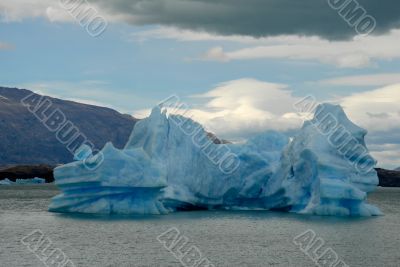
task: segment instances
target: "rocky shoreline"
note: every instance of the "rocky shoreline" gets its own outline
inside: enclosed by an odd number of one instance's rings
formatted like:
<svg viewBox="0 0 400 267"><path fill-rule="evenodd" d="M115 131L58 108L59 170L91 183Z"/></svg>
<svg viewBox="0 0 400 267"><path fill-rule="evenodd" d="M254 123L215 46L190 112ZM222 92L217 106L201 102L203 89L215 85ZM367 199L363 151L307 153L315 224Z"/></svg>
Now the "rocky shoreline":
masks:
<svg viewBox="0 0 400 267"><path fill-rule="evenodd" d="M379 180L379 186L386 187L400 187L400 171L388 170L377 168L376 171L377 169Z"/></svg>
<svg viewBox="0 0 400 267"><path fill-rule="evenodd" d="M0 180L8 178L9 180L14 182L18 179L31 179L37 177L46 179L46 183L50 183L54 181L53 171L56 166L43 164L37 165L7 165L0 168ZM377 168L378 175L379 179L379 186L386 187L400 187L400 171L381 169L383 168Z"/></svg>

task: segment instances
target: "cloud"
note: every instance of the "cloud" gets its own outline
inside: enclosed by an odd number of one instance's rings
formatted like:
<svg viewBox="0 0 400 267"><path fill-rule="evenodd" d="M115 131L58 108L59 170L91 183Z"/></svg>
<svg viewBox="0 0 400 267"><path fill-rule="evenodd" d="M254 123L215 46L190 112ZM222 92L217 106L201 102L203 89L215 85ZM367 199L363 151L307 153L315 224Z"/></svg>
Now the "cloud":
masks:
<svg viewBox="0 0 400 267"><path fill-rule="evenodd" d="M337 10L333 10L329 5L327 0L305 0L301 1L281 0L217 0L213 1L205 0L123 0L114 1L96 0L92 1L98 4L108 13L124 16L126 21L135 25L154 24L179 27L183 29L198 30L225 35L239 35L259 37L287 34L304 35L315 35L330 39L347 38L355 35L355 31L340 17ZM358 1L378 22L376 32L381 33L400 25L400 15L396 10L400 8L400 3L395 0L382 0L377 5L375 0L360 0Z"/></svg>
<svg viewBox="0 0 400 267"><path fill-rule="evenodd" d="M372 155L378 160L378 166L389 168L394 168L400 166L400 116L398 115L400 110L400 83L361 93L356 93L342 99L340 103L344 108L349 118L357 124L368 130L368 134L366 138L367 143Z"/></svg>
<svg viewBox="0 0 400 267"><path fill-rule="evenodd" d="M296 113L294 105L302 97L296 97L287 85L266 82L253 79L239 79L219 84L214 88L201 95L192 96L189 102L193 106L188 111L179 109L178 113L187 116L191 116L217 134L224 137L242 137L267 130L287 131L299 128L303 122L301 115ZM382 143L379 137L387 133L385 139L391 142L398 140L400 145L400 139L390 131L400 132L400 83L389 86L326 101L327 102L334 102L342 105L346 113L353 122L370 131L374 143ZM135 115L143 118L149 114L149 110L138 110Z"/></svg>
<svg viewBox="0 0 400 267"><path fill-rule="evenodd" d="M241 140L268 130L276 130L286 132L293 132L300 128L303 123L303 119L300 114L297 114L293 106L301 98L294 96L288 85L265 82L253 79L240 79L222 83L203 94L191 97L189 102L184 103L191 107L186 110L175 110L175 113L190 117L204 125L206 129L216 134L220 137L230 140ZM400 83L389 86L347 96L340 99L334 99L334 102L341 104L349 118L358 125L369 131L366 140L371 153L379 162L379 166L389 168L400 166L400 141L399 137L400 129ZM139 110L132 115L141 118L148 116L150 110Z"/></svg>
<svg viewBox="0 0 400 267"><path fill-rule="evenodd" d="M393 169L399 167L400 165L400 144L395 144L388 143L384 144L372 144L368 146L370 150L372 155L378 162L378 166L382 166L389 169Z"/></svg>
<svg viewBox="0 0 400 267"><path fill-rule="evenodd" d="M240 139L268 130L275 130L286 131L299 128L302 123L301 115L296 114L292 105L301 98L294 97L286 85L266 82L253 79L240 79L222 83L204 94L192 96L194 102L206 102L202 104L196 104L195 107L188 110L179 110L176 113L191 117L205 126L207 130L217 133L219 137L231 139ZM134 116L143 117L150 111L141 110L133 114Z"/></svg>
<svg viewBox="0 0 400 267"><path fill-rule="evenodd" d="M233 42L249 44L259 44L264 42L265 40L267 43L270 37L262 37L258 38L250 36L234 35L230 35L228 36L215 34L203 31L197 31L181 29L174 27L159 26L152 29L141 30L134 32L130 34L131 40L141 42L151 40L165 39L169 39L184 42L216 41L219 42Z"/></svg>
<svg viewBox="0 0 400 267"><path fill-rule="evenodd" d="M43 17L47 19L52 22L74 22L75 18L67 11L69 10L64 9L61 3L69 3L69 1L40 0L20 0L16 1L12 0L2 0L0 3L0 21L7 22L19 22L25 19ZM92 8L99 9L90 1L89 1ZM84 1L74 1L77 3L84 3ZM84 5L80 5L80 7L85 7ZM82 12L82 10L78 10L77 12Z"/></svg>
<svg viewBox="0 0 400 267"><path fill-rule="evenodd" d="M11 50L15 48L13 45L7 43L1 42L0 43L0 50Z"/></svg>
<svg viewBox="0 0 400 267"><path fill-rule="evenodd" d="M366 112L367 115L371 118L385 119L390 118L390 115L389 114L384 112L380 113L374 113Z"/></svg>
<svg viewBox="0 0 400 267"><path fill-rule="evenodd" d="M273 37L262 40L263 44L230 51L225 51L220 47L210 49L203 57L204 60L213 60L218 61L222 58L226 61L238 60L271 59L306 60L319 62L321 63L334 65L343 68L360 68L370 66L374 60L391 60L400 58L400 51L397 44L400 37L400 30L392 30L390 33L382 36L371 36L363 37L357 36L348 41L329 41L314 37L286 36Z"/></svg>
<svg viewBox="0 0 400 267"><path fill-rule="evenodd" d="M118 0L114 1L98 0L93 0L89 2L98 7L99 11L110 19L118 21L123 21L135 25L159 25L170 26L197 31L203 31L225 35L238 35L260 37L282 35L296 35L319 36L329 39L344 39L354 36L357 32L338 14L338 10L331 9L328 0L304 0L300 1L286 0L152 0ZM367 13L377 20L377 27L374 33L381 34L400 25L400 3L396 0L382 0L378 3L374 0L357 0ZM7 12L10 19L19 20L28 17L48 16L47 8L51 7L53 12L59 8L58 1L46 0L3 0L0 4L0 12Z"/></svg>
<svg viewBox="0 0 400 267"><path fill-rule="evenodd" d="M206 52L202 57L202 59L207 60L214 60L224 62L229 61L229 59L225 53L224 52L222 47L214 47Z"/></svg>
<svg viewBox="0 0 400 267"><path fill-rule="evenodd" d="M350 118L363 127L371 131L388 131L394 129L398 129L400 132L400 117L398 113L400 109L400 84L396 84L361 93L352 94L351 96L345 97L340 101L341 104Z"/></svg>
<svg viewBox="0 0 400 267"><path fill-rule="evenodd" d="M276 130L286 132L292 132L300 128L303 122L301 115L297 113L293 106L301 97L294 96L292 91L287 85L246 78L242 79L229 81L218 84L213 88L202 94L191 96L182 102L189 104L189 110L180 109L175 113L190 117L204 125L207 130L216 133L219 137L231 140L241 140L268 130ZM400 166L399 154L400 148L400 141L399 137L400 129L400 84L393 85L347 96L334 101L343 106L348 117L357 124L369 131L366 140L373 156L379 160L381 166L388 168ZM108 103L111 108L118 107L121 112L129 112L135 104L130 100L135 99L139 102L144 99L136 99L138 96L128 96L124 93L118 93L110 88L108 83L103 81L89 80L75 83L63 82L47 82L27 84L21 87L32 89L47 95L96 105L107 106L102 103ZM145 118L149 113L149 109L144 110L137 110L133 115L139 118Z"/></svg>
<svg viewBox="0 0 400 267"><path fill-rule="evenodd" d="M135 95L128 90L117 89L107 82L99 80L84 80L82 81L73 82L65 81L43 81L12 85L12 87L25 88L40 94L62 99L74 101L87 104L101 106L116 109L121 112L126 113L130 113L136 105L137 108L137 103L146 103L148 99Z"/></svg>
<svg viewBox="0 0 400 267"><path fill-rule="evenodd" d="M257 38L249 36L241 36L237 35L227 36L218 35L205 32L197 32L169 27L157 27L157 28L138 31L130 34L130 40L141 42L151 40L170 39L182 42L214 42L218 44L205 52L199 57L191 59L224 62L239 60L273 59L313 61L325 64L328 64L343 68L361 68L374 66L376 61L381 60L390 61L400 58L400 51L397 46L398 41L400 38L400 30L393 30L384 35L363 37L358 36L349 40L341 41L329 41L316 37L310 37L291 35L285 35L270 37ZM330 80L323 80L318 82L322 84L335 85L342 85L381 86L400 82L400 76L396 73L383 73L379 74L358 76L340 77ZM228 45L232 43L237 47L243 47L230 50L225 50L221 43Z"/></svg>
<svg viewBox="0 0 400 267"><path fill-rule="evenodd" d="M284 85L264 82L251 79L243 79L223 83L202 95L200 99L207 99L206 103L189 112L193 117L215 133L229 139L231 137L239 138L246 137L268 130L289 131L299 129L303 122L301 117L295 113L293 106L299 99L293 96L292 92ZM400 108L400 84L396 84L361 93L353 94L344 98L335 100L343 106L348 117L357 124L369 131L366 140L371 153L378 161L380 167L392 168L400 166L400 118L399 114Z"/></svg>
<svg viewBox="0 0 400 267"><path fill-rule="evenodd" d="M5 0L0 2L0 13L2 18L4 22L17 21L21 21L26 18L43 17L47 17L46 12L47 9L52 6L57 6L55 1L49 0L40 0L36 1L32 0L23 0L15 1L9 0Z"/></svg>
<svg viewBox="0 0 400 267"><path fill-rule="evenodd" d="M317 82L317 83L325 85L342 86L382 86L400 83L400 73L383 73L379 74L370 74L366 75L348 76L338 77L331 79L322 80Z"/></svg>

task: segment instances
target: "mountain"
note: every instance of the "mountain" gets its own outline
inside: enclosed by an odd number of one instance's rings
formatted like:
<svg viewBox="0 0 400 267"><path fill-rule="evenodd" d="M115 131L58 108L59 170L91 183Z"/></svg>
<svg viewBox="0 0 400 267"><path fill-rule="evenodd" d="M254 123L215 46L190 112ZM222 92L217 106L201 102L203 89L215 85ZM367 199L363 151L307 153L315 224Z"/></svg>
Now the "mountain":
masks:
<svg viewBox="0 0 400 267"><path fill-rule="evenodd" d="M400 171L387 170L378 168L377 167L377 171L379 179L379 185L383 187L400 187Z"/></svg>
<svg viewBox="0 0 400 267"><path fill-rule="evenodd" d="M38 165L23 165L5 166L0 169L0 180L7 179L14 182L18 179L32 179L36 177L40 178L45 179L46 183L54 182L53 170L55 166L51 166L43 164Z"/></svg>
<svg viewBox="0 0 400 267"><path fill-rule="evenodd" d="M70 162L73 158L72 153L56 137L56 131L50 131L42 122L41 112L50 114L58 109L65 115L66 122L70 121L76 128L80 132L86 136L89 141L93 143L95 148L100 149L104 146L106 142L111 141L115 147L122 148L126 143L134 125L138 120L129 115L122 114L112 109L63 100L46 96L43 97L28 90L23 89L0 87L0 165L13 164L49 164L51 165ZM39 115L39 119L20 101L29 96L28 100L40 99L41 104L46 99L49 104L49 109L44 108L35 114ZM67 130L64 134L68 135Z"/></svg>
<svg viewBox="0 0 400 267"><path fill-rule="evenodd" d="M400 171L400 167L398 168L396 168L395 171Z"/></svg>

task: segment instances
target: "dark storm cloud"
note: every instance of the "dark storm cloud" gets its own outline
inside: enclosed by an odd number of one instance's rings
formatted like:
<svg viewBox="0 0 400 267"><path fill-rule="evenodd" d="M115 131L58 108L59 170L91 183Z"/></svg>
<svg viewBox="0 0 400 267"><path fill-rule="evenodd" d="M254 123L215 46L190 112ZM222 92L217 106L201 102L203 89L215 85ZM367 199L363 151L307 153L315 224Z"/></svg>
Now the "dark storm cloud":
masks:
<svg viewBox="0 0 400 267"><path fill-rule="evenodd" d="M334 3L346 0L117 0L113 1L99 0L91 0L100 4L106 12L123 17L128 22L141 25L146 24L156 24L174 26L185 29L200 30L226 35L238 34L258 37L285 34L316 35L330 39L345 39L356 35L355 27L350 27L344 19L340 16L338 11L331 8L327 1ZM367 14L375 18L377 24L374 33L379 34L400 26L400 0L358 0L359 4L366 10ZM347 0L354 3L355 0Z"/></svg>

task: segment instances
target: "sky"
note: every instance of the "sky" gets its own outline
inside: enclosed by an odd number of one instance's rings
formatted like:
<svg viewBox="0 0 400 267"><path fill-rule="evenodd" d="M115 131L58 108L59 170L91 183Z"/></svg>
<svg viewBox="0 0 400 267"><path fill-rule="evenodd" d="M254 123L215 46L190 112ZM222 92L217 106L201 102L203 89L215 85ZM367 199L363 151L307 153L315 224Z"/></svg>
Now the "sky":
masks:
<svg viewBox="0 0 400 267"><path fill-rule="evenodd" d="M55 97L108 107L141 118L147 116L153 106L172 95L176 96L187 105L191 116L220 137L233 140L239 140L267 130L290 131L301 127L302 119L293 107L294 103L309 95L321 102L341 104L352 121L368 130L367 142L372 154L383 168L400 167L400 2L396 0L303 0L118 0L114 1L96 0L1 0L0 8L0 86L24 88Z"/></svg>

